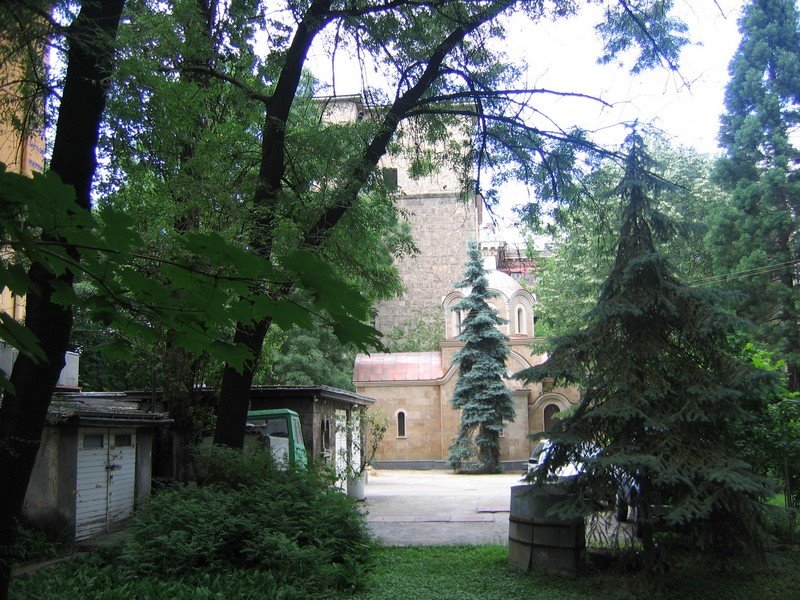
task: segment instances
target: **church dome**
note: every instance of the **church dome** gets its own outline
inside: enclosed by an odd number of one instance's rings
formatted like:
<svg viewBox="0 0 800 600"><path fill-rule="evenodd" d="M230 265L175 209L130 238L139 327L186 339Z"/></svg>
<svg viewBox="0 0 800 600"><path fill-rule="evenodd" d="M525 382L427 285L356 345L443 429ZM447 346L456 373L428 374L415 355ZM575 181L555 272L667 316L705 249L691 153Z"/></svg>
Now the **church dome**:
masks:
<svg viewBox="0 0 800 600"><path fill-rule="evenodd" d="M508 300L516 292L524 288L512 277L506 273L495 269L491 269L486 271L485 275L488 283L488 288L499 292ZM461 288L459 291L465 296L469 295L471 288Z"/></svg>
<svg viewBox="0 0 800 600"><path fill-rule="evenodd" d="M523 287L511 276L504 272L496 270L489 270L486 274L489 284L489 288L497 290L509 298L517 291Z"/></svg>
<svg viewBox="0 0 800 600"><path fill-rule="evenodd" d="M499 326L500 330L510 337L527 338L534 336L534 313L536 300L534 295L528 291L510 275L502 271L497 270L487 259L485 263L485 274L488 289L498 292L500 296L487 300L496 309L499 316L506 320L506 324ZM453 339L460 333L465 313L453 310L460 300L470 294L472 288L460 288L452 291L443 298L442 304L445 320L445 339Z"/></svg>

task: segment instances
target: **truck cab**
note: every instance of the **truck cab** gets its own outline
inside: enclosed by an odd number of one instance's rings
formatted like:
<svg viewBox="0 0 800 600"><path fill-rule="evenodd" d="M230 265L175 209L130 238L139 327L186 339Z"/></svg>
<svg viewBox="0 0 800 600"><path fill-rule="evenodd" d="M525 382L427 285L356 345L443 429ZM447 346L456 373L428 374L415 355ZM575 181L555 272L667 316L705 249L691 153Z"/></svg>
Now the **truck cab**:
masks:
<svg viewBox="0 0 800 600"><path fill-rule="evenodd" d="M307 467L307 454L304 444L299 415L294 411L287 409L271 409L251 411L247 413L246 431L250 436L254 436L258 443L270 449L273 457L278 464L291 464L300 467Z"/></svg>

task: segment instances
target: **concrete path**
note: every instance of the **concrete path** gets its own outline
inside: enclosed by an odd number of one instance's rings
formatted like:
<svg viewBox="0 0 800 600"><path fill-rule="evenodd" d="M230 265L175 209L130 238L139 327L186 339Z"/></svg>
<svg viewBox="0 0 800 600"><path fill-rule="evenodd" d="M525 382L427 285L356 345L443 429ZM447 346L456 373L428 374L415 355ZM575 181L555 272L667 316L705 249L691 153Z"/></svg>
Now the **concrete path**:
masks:
<svg viewBox="0 0 800 600"><path fill-rule="evenodd" d="M367 520L376 538L388 546L480 544L507 544L510 495L511 486L520 484L522 473L487 475L457 475L449 471L436 470L426 471L407 471L381 470L370 473L365 489L367 498L363 506L367 514Z"/></svg>

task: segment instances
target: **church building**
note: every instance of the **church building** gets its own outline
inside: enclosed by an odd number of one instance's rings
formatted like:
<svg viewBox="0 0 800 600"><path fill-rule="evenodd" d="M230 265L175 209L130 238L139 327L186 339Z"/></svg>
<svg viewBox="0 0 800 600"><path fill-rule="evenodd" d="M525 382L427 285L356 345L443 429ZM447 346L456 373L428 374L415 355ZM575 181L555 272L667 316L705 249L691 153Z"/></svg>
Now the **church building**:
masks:
<svg viewBox="0 0 800 600"><path fill-rule="evenodd" d="M355 358L354 381L356 392L375 399L375 404L390 420L390 426L377 454L376 465L380 468L447 468L448 449L459 429L460 415L449 403L458 378L458 366L453 364L452 357L464 343L456 339L460 329L462 316L451 308L469 293L469 288L450 291L441 301L440 313L445 325L445 336L438 351L360 354ZM499 327L508 336L507 383L513 399L516 419L506 425L501 436L501 463L506 470L523 469L532 449L529 434L548 430L558 412L577 402L579 393L573 388L544 388L541 382L525 387L512 374L545 361L545 355L536 353L534 347L543 340L534 336L534 297L510 276L493 268L487 268L488 287L499 294L489 302L508 323Z"/></svg>
<svg viewBox="0 0 800 600"><path fill-rule="evenodd" d="M462 316L450 309L471 290L456 290L453 283L461 279L467 258L468 242L478 242L486 261L490 287L500 294L492 301L500 316L509 322L501 327L510 340L506 380L515 404L516 420L506 424L501 440L501 461L506 469L522 469L533 449L528 435L548 429L554 415L578 401L576 389L546 389L539 383L525 387L511 376L521 370L544 361L545 356L535 353L534 346L543 340L535 338L535 297L512 277L533 281L533 263L525 256L524 245L508 244L484 205L482 196L471 191L475 175L456 168L451 158L468 150L474 124L466 121L435 142L425 138L422 144L426 154L441 167L437 171L421 176L412 167L412 157L419 148L412 123L403 123L402 149L384 157L379 165L387 188L392 189L398 209L411 226L417 252L395 259L405 290L400 297L378 303L373 325L384 334L415 328L419 322L439 321L443 335L438 350L426 352L374 353L356 356L353 379L356 393L375 398L375 406L390 418L391 425L378 450L377 465L384 468L447 468L448 449L459 428L460 415L449 404L458 376L458 368L452 364L452 356L464 344L457 339ZM325 119L334 122L350 122L371 118L371 108L361 96L341 96L323 100Z"/></svg>

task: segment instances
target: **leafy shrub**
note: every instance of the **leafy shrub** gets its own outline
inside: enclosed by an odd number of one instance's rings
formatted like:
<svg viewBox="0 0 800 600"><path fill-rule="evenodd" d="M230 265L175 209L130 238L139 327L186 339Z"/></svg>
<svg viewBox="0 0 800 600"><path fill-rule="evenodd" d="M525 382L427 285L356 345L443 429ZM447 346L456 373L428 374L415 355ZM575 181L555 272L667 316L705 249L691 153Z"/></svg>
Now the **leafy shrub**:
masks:
<svg viewBox="0 0 800 600"><path fill-rule="evenodd" d="M215 445L195 447L192 453L196 478L200 484L208 484L215 483L231 487L256 485L274 477L279 477L283 469L277 467L270 453L256 447L250 447L240 450Z"/></svg>
<svg viewBox="0 0 800 600"><path fill-rule="evenodd" d="M251 570L231 570L216 574L200 573L185 577L173 579L142 578L131 571L93 555L77 557L66 563L37 572L29 576L12 579L10 597L19 599L60 600L67 598L71 600L128 600L133 598L202 600L239 599L301 600L308 598L309 594L279 584L272 572Z"/></svg>
<svg viewBox="0 0 800 600"><path fill-rule="evenodd" d="M23 563L38 560L46 560L58 557L63 552L64 546L63 542L50 540L45 533L39 529L28 527L18 523L17 532L17 538L12 550L12 561L15 563Z"/></svg>
<svg viewBox="0 0 800 600"><path fill-rule="evenodd" d="M800 526L797 520L797 509L792 508L788 508L770 503L766 515L766 530L774 539L777 543L792 543L800 531ZM794 526L795 531L791 531Z"/></svg>
<svg viewBox="0 0 800 600"><path fill-rule="evenodd" d="M361 586L372 544L365 524L353 501L333 488L330 479L313 470L277 470L266 452L213 449L200 456L201 468L206 474L205 485L190 484L168 487L153 497L133 518L130 542L123 551L121 561L131 572L163 578L193 577L200 573L225 572L234 569L256 569L270 572L278 585L305 595L332 590L352 589Z"/></svg>

